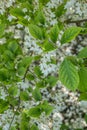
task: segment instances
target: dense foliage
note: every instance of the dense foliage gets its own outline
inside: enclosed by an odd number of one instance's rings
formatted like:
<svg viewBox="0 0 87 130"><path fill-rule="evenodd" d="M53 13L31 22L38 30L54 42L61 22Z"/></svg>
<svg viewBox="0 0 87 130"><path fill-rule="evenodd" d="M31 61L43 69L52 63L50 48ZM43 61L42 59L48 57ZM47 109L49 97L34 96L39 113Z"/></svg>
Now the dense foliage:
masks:
<svg viewBox="0 0 87 130"><path fill-rule="evenodd" d="M60 82L68 89L68 91L76 92L80 94L79 100L87 100L87 48L86 46L82 49L75 53L70 55L63 51L63 49L72 44L72 41L76 41L77 44L80 44L79 38L85 38L87 33L87 20L82 17L79 21L79 12L74 19L72 0L58 0L54 1L46 0L20 0L8 1L9 2L3 1L0 2L4 4L4 10L0 9L0 69L0 114L4 119L5 111L9 115L5 125L3 120L0 126L0 130L39 130L38 124L33 121L38 120L43 113L45 116L49 117L55 108L53 104L51 104L48 100L43 98L43 93L44 87L50 91ZM69 126L63 123L62 122L60 128L49 128L53 130L59 129L62 130L68 130ZM60 52L62 53L59 60L58 54ZM74 130L83 130L78 127ZM84 0L80 2L86 3L86 1ZM71 3L71 7L66 7ZM47 130L44 128L39 128L42 130ZM85 121L86 119L86 111L85 113ZM87 7L87 3L85 6ZM73 130L73 128L69 129Z"/></svg>

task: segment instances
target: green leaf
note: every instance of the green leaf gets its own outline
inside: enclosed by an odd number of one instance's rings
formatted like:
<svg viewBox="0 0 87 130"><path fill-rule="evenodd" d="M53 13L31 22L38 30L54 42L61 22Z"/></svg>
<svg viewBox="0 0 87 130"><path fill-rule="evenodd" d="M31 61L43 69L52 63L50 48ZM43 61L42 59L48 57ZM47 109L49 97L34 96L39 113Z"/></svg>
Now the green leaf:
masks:
<svg viewBox="0 0 87 130"><path fill-rule="evenodd" d="M67 56L67 59L71 62L73 63L71 64L77 65L78 64L78 60L76 56Z"/></svg>
<svg viewBox="0 0 87 130"><path fill-rule="evenodd" d="M64 33L61 39L61 42L62 44L66 43L71 42L71 40L75 39L76 36L80 33L81 29L80 27L71 27L67 29Z"/></svg>
<svg viewBox="0 0 87 130"><path fill-rule="evenodd" d="M83 67L81 67L79 71L79 80L80 78L78 89L82 92L87 92L87 68Z"/></svg>
<svg viewBox="0 0 87 130"><path fill-rule="evenodd" d="M58 78L54 76L48 76L46 80L47 84L48 82L51 87L55 86L58 80Z"/></svg>
<svg viewBox="0 0 87 130"><path fill-rule="evenodd" d="M39 3L43 3L41 4L45 5L51 0L39 0Z"/></svg>
<svg viewBox="0 0 87 130"><path fill-rule="evenodd" d="M0 126L0 130L4 130L1 128Z"/></svg>
<svg viewBox="0 0 87 130"><path fill-rule="evenodd" d="M6 81L9 77L9 73L7 69L2 68L1 70L0 68L0 81Z"/></svg>
<svg viewBox="0 0 87 130"><path fill-rule="evenodd" d="M46 52L52 51L56 49L56 45L55 47L54 43L52 43L47 40L47 41L44 42L42 49Z"/></svg>
<svg viewBox="0 0 87 130"><path fill-rule="evenodd" d="M27 74L26 78L30 81L34 80L35 78L33 74Z"/></svg>
<svg viewBox="0 0 87 130"><path fill-rule="evenodd" d="M86 113L84 118L87 124L87 115Z"/></svg>
<svg viewBox="0 0 87 130"><path fill-rule="evenodd" d="M78 129L74 129L77 130L83 130L80 128L76 128Z"/></svg>
<svg viewBox="0 0 87 130"><path fill-rule="evenodd" d="M21 18L23 19L19 19L18 23L24 26L28 26L29 23L27 19Z"/></svg>
<svg viewBox="0 0 87 130"><path fill-rule="evenodd" d="M81 58L87 58L87 47L83 48L78 54L78 57Z"/></svg>
<svg viewBox="0 0 87 130"><path fill-rule="evenodd" d="M10 105L14 107L18 105L19 101L15 98L11 97L13 96L8 96L9 105L10 104L12 104Z"/></svg>
<svg viewBox="0 0 87 130"><path fill-rule="evenodd" d="M21 115L20 130L30 130L29 124L30 118L27 114L26 110L25 112L24 110Z"/></svg>
<svg viewBox="0 0 87 130"><path fill-rule="evenodd" d="M40 91L40 89L39 88L35 88L32 93L33 96L36 101L40 101L42 98Z"/></svg>
<svg viewBox="0 0 87 130"><path fill-rule="evenodd" d="M43 40L41 39L43 39L43 30L39 27L37 25L29 24L29 30L32 36L36 38L37 39Z"/></svg>
<svg viewBox="0 0 87 130"><path fill-rule="evenodd" d="M0 54L1 56L6 48L6 45L8 44L4 43L6 44L0 44Z"/></svg>
<svg viewBox="0 0 87 130"><path fill-rule="evenodd" d="M39 130L37 126L35 124L31 126L33 127L30 128L30 130Z"/></svg>
<svg viewBox="0 0 87 130"><path fill-rule="evenodd" d="M87 34L87 28L82 28L81 32L79 33L84 35Z"/></svg>
<svg viewBox="0 0 87 130"><path fill-rule="evenodd" d="M32 108L28 111L28 115L31 117L38 118L41 114L42 111L41 110L39 106L37 106Z"/></svg>
<svg viewBox="0 0 87 130"><path fill-rule="evenodd" d="M58 38L59 30L58 25L55 25L51 28L50 33L50 37L53 43L54 42L55 43L56 42Z"/></svg>
<svg viewBox="0 0 87 130"><path fill-rule="evenodd" d="M62 124L60 130L69 130L69 127L64 124Z"/></svg>
<svg viewBox="0 0 87 130"><path fill-rule="evenodd" d="M19 67L17 71L18 75L23 76L25 74L26 70L26 68L24 67Z"/></svg>
<svg viewBox="0 0 87 130"><path fill-rule="evenodd" d="M42 76L42 73L39 66L35 66L34 71L37 76L40 77Z"/></svg>
<svg viewBox="0 0 87 130"><path fill-rule="evenodd" d="M87 101L87 93L85 92L86 93L81 93L79 99L80 100L82 100Z"/></svg>
<svg viewBox="0 0 87 130"><path fill-rule="evenodd" d="M43 26L45 23L45 17L42 11L40 10L39 10L36 17L35 18L35 23L41 23Z"/></svg>
<svg viewBox="0 0 87 130"><path fill-rule="evenodd" d="M8 70L9 71L14 71L15 73L15 66L13 62L11 61L10 63L9 60L6 64L6 66L5 66Z"/></svg>
<svg viewBox="0 0 87 130"><path fill-rule="evenodd" d="M20 99L24 101L28 101L29 99L29 95L27 91L21 91L20 95Z"/></svg>
<svg viewBox="0 0 87 130"><path fill-rule="evenodd" d="M60 30L63 30L64 25L59 19L58 21L58 26Z"/></svg>
<svg viewBox="0 0 87 130"><path fill-rule="evenodd" d="M23 67L26 67L32 63L33 57L29 57L27 56L22 59L22 63Z"/></svg>
<svg viewBox="0 0 87 130"><path fill-rule="evenodd" d="M32 62L33 58L34 57L27 56L25 57L18 63L17 70L18 75L23 76L25 74L26 70L27 68L28 70L28 68Z"/></svg>
<svg viewBox="0 0 87 130"><path fill-rule="evenodd" d="M4 33L5 28L5 24L1 23L3 24L0 24L0 37L2 37Z"/></svg>
<svg viewBox="0 0 87 130"><path fill-rule="evenodd" d="M65 59L64 60L61 65L59 71L59 78L62 83L69 89L72 90L76 90L78 86L79 82L79 77L78 72L76 68L69 60Z"/></svg>
<svg viewBox="0 0 87 130"><path fill-rule="evenodd" d="M7 101L0 99L0 113L2 113L7 110L9 105Z"/></svg>
<svg viewBox="0 0 87 130"><path fill-rule="evenodd" d="M47 85L45 80L40 80L40 81L36 83L36 86L39 88L43 88L48 86L45 85Z"/></svg>
<svg viewBox="0 0 87 130"><path fill-rule="evenodd" d="M8 93L12 96L16 96L18 92L18 87L16 86L12 86L8 89Z"/></svg>
<svg viewBox="0 0 87 130"><path fill-rule="evenodd" d="M55 12L57 18L58 17L59 17L63 15L66 11L65 7L64 9L65 3L61 3L63 4L59 5Z"/></svg>
<svg viewBox="0 0 87 130"><path fill-rule="evenodd" d="M23 18L25 15L25 13L23 12L21 8L15 7L17 8L11 8L10 11L11 15L12 15L19 18Z"/></svg>
<svg viewBox="0 0 87 130"><path fill-rule="evenodd" d="M11 51L7 50L6 50L3 55L4 57L4 59L7 63L7 61L12 60L14 59L14 55Z"/></svg>
<svg viewBox="0 0 87 130"><path fill-rule="evenodd" d="M10 130L16 130L16 127L12 126Z"/></svg>
<svg viewBox="0 0 87 130"><path fill-rule="evenodd" d="M54 108L53 106L49 105L50 104L46 101L45 101L40 105L42 110L44 111L46 115L49 115L52 111Z"/></svg>
<svg viewBox="0 0 87 130"><path fill-rule="evenodd" d="M8 45L8 49L14 53L17 51L18 47L18 45L16 41L11 41Z"/></svg>
<svg viewBox="0 0 87 130"><path fill-rule="evenodd" d="M33 58L33 57L27 56L23 58L18 65L18 68L23 67L27 68L32 62Z"/></svg>

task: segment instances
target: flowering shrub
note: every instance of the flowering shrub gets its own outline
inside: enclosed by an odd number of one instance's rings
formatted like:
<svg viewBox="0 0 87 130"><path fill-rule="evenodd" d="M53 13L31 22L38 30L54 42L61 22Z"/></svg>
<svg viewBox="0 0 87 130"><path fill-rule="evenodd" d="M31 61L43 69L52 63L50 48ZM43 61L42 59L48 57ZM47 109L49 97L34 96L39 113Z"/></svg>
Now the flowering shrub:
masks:
<svg viewBox="0 0 87 130"><path fill-rule="evenodd" d="M83 130L87 129L87 101L86 103L87 97L87 49L86 45L87 37L87 4L86 0L23 0L1 0L0 7L0 130Z"/></svg>

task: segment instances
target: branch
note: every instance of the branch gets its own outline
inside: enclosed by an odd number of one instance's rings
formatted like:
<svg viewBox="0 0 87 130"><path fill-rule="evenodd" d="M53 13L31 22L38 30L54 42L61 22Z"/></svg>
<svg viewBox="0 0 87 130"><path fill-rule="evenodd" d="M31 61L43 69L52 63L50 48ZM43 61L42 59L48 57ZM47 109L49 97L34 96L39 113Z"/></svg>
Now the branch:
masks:
<svg viewBox="0 0 87 130"><path fill-rule="evenodd" d="M29 70L29 65L26 69L25 73L23 77L23 81L25 82L26 76Z"/></svg>
<svg viewBox="0 0 87 130"><path fill-rule="evenodd" d="M66 20L63 22L70 23L76 23L79 24L77 23L87 22L87 19L77 20L72 21L69 19L67 20Z"/></svg>
<svg viewBox="0 0 87 130"><path fill-rule="evenodd" d="M10 130L11 127L15 117L15 112L10 123L9 128L8 130Z"/></svg>
<svg viewBox="0 0 87 130"><path fill-rule="evenodd" d="M8 130L10 130L13 122L15 118L16 114L16 113L20 107L20 95L19 97L19 103L15 111L14 112L11 122L10 122Z"/></svg>

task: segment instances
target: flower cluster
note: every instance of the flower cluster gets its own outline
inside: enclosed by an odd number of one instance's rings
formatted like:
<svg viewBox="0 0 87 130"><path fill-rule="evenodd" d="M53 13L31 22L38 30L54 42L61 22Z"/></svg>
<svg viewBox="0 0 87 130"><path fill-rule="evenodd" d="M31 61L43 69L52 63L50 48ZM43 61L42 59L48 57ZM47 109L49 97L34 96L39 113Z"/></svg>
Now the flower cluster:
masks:
<svg viewBox="0 0 87 130"><path fill-rule="evenodd" d="M79 101L80 92L73 92L69 90L58 81L51 87L53 83L53 78L50 82L50 76L58 76L59 68L61 63L66 56L76 56L81 49L87 45L87 39L86 35L80 35L74 40L70 44L65 44L61 46L61 38L63 34L67 27L71 27L73 25L77 25L77 22L73 20L85 19L87 16L87 5L86 1L82 0L54 0L50 0L45 4L43 0L42 0L44 4L40 3L39 4L40 0L35 0L29 4L27 8L26 2L22 4L16 5L18 1L14 0L0 0L0 16L3 20L3 14L7 15L6 22L7 20L7 28L5 28L6 37L0 34L0 48L3 44L9 46L5 49L9 49L13 52L11 54L9 50L6 50L6 54L1 49L0 58L0 62L6 60L5 64L0 65L1 69L4 66L8 68L12 76L12 78L9 79L13 82L7 81L2 82L6 85L1 84L2 81L0 81L0 100L2 104L3 109L0 104L0 128L3 130L10 130L10 127L14 129L20 126L22 112L26 111L34 107L34 106L38 106L42 104L46 99L50 105L55 107L50 115L46 116L45 112L41 113L39 119L31 117L31 120L29 121L30 127L34 125L38 126L39 130L64 130L64 127L70 130L80 129L84 130L87 129L87 123L85 119L85 116L87 112L87 101ZM56 49L49 51L44 51L42 45L44 44L42 36L44 32L44 30L47 31L44 37L47 38L46 40L50 39L49 33L51 28L56 24L58 24L60 30L58 39L55 43ZM40 19L42 23L36 24L39 25L39 32L35 31L32 37L28 24L38 22L35 18L36 14L38 17L37 12L38 8L43 8L43 12L45 17L45 21L46 21L44 25L42 25L43 22L40 16ZM6 14L6 11L12 7L14 2L18 9L22 8L22 13L19 9L18 16L17 18L10 13ZM62 7L63 3L65 13L61 15L54 12L59 8L57 7ZM37 87L39 85L40 94L37 90L35 96L34 91ZM0 77L3 81L3 78L1 77L8 78L8 72L7 75L3 76L4 74ZM39 40L33 37L39 34ZM43 32L40 37L39 33L41 32L40 27ZM16 46L16 42L19 43L19 46ZM14 43L14 46L11 48L11 44ZM71 24L66 24L67 20ZM27 62L32 64L27 66ZM39 99L38 95L40 96L41 93L41 99ZM17 58L13 61L14 56ZM32 61L36 58L36 62ZM12 67L15 67L14 72ZM19 50L16 49L20 46ZM17 50L17 55L15 51L15 50ZM33 59L27 59L31 57ZM13 77L17 76L17 79ZM44 84L47 85L44 88ZM21 61L22 63L24 66L21 65ZM4 108L5 104L7 106ZM58 18L57 15L60 15ZM29 9L31 9L29 13ZM63 28L64 26L64 30L62 30ZM4 56L2 56L2 52ZM8 59L12 59L9 61ZM20 67L21 69L17 68ZM87 25L84 26L87 27ZM33 7L32 5L33 2ZM80 24L83 25L85 24ZM22 56L21 55L22 52Z"/></svg>

